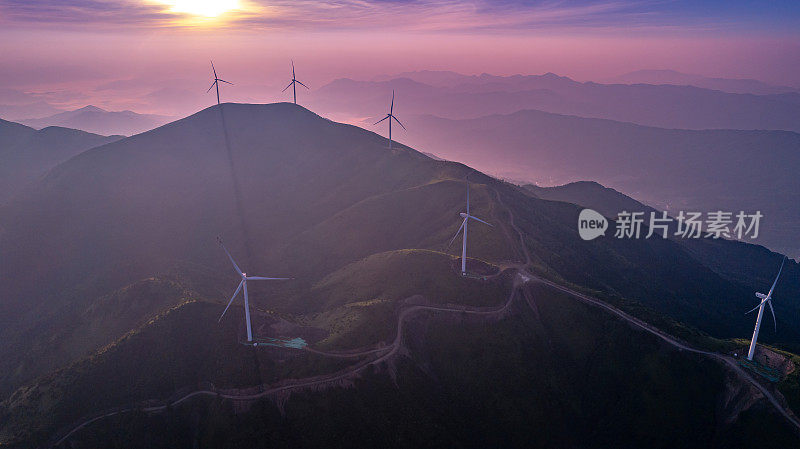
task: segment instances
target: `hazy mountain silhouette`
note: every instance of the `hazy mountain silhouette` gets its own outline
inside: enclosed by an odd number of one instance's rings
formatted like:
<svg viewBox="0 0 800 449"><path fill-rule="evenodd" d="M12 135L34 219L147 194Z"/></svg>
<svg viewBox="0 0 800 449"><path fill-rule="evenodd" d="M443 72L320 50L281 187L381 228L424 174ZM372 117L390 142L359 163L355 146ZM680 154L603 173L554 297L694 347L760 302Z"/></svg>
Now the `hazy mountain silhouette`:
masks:
<svg viewBox="0 0 800 449"><path fill-rule="evenodd" d="M644 212L648 214L656 209L646 206L640 202L622 193L593 181L578 181L559 186L545 187L530 184L522 186L539 198L556 201L568 202L595 210L605 216L616 219L619 212L626 211Z"/></svg>
<svg viewBox="0 0 800 449"><path fill-rule="evenodd" d="M43 101L36 101L36 102L17 104L0 104L0 117L10 120L22 120L33 117L42 117L52 115L63 111Z"/></svg>
<svg viewBox="0 0 800 449"><path fill-rule="evenodd" d="M149 114L140 114L130 111L109 111L90 105L71 111L61 112L47 117L19 120L24 124L36 128L41 128L49 126L59 126L83 130L89 132L105 135L134 135L154 128L169 122L172 118L164 116Z"/></svg>
<svg viewBox="0 0 800 449"><path fill-rule="evenodd" d="M758 242L796 256L800 253L796 238L800 228L800 179L795 175L800 166L800 134L785 131L693 130L663 129L605 120L560 115L537 111L521 111L510 115L495 115L472 120L451 120L429 116L409 117L406 124L412 130L403 139L416 147L450 160L456 160L511 179L524 179L544 185L552 185L583 179L592 179L633 196L656 207L675 211L688 209L763 212L762 232Z"/></svg>
<svg viewBox="0 0 800 449"><path fill-rule="evenodd" d="M686 85L732 93L764 95L800 92L800 88L794 87L774 85L753 79L736 79L712 77L682 73L672 70L639 70L621 75L610 79L604 82L627 84L659 84Z"/></svg>
<svg viewBox="0 0 800 449"><path fill-rule="evenodd" d="M595 118L604 118L657 127L692 129L768 129L800 131L800 92L766 95L736 94L690 86L635 84L601 84L590 82L582 83L550 73L542 75L518 75L506 77L487 75L459 77L450 72L410 72L403 77L384 81L359 81L340 79L318 89L310 101L315 108L346 117L374 117L385 108L392 89L397 92L397 114L430 114L454 119L475 118L492 114L506 114L528 109ZM413 77L433 83L420 82Z"/></svg>
<svg viewBox="0 0 800 449"><path fill-rule="evenodd" d="M0 119L0 204L4 203L33 181L43 175L51 168L79 153L93 147L117 140L119 136L106 137L77 130L58 127L49 127L38 131L30 127Z"/></svg>
<svg viewBox="0 0 800 449"><path fill-rule="evenodd" d="M334 371L342 365L305 352L276 361L265 352L254 353L236 344L237 322L232 318L218 325L217 318L235 285L235 275L214 239L220 234L245 271L261 275L296 277L291 282L252 286L250 293L258 329L283 316L293 319L323 348L347 349L391 340L402 301L416 293L436 304L456 303L487 307L500 305L510 295L505 277L489 281L465 280L455 273L446 243L457 230L465 193L464 176L471 176L471 211L496 225L470 228L472 267L521 262L521 243L532 253L532 268L537 274L585 288L686 338L708 338L674 319L721 338L749 336L753 320L741 314L753 305L752 290L769 284L780 256L757 246L731 243L709 247L699 255L672 241L603 239L583 243L577 234L578 205L536 198L528 190L493 179L458 163L434 160L399 143L390 151L383 136L355 127L332 122L294 104L222 104L148 132L88 150L56 167L24 194L0 210L0 393L0 441L42 442L55 429L99 409L170 395L180 388L208 379L233 388ZM517 414L497 406L518 397L564 427L552 441L555 448L570 440L576 429L584 438L602 430L620 438L627 433L595 419L598 402L625 423L634 418L644 427L660 422L671 436L691 423L712 439L707 421L724 393L723 373L686 354L666 350L654 339L637 337L628 325L546 289L533 295L541 310L526 306L505 320L455 322L441 330L432 324L413 331L406 342L417 356L400 359L403 387L397 407L410 413L434 413L470 423L489 417L491 425L514 430ZM800 305L775 301L781 334L765 334L763 340L800 349L800 331L784 324L800 318ZM354 390L366 403L385 399L378 373L367 374ZM799 265L789 261L775 295L785 297L798 288ZM515 365L531 390L523 396L487 380L516 374ZM748 277L732 278L713 258L747 264ZM358 423L370 416L356 406L336 415ZM704 389L663 388L689 376ZM421 394L432 382L451 391L443 396ZM611 394L604 389L628 373L627 381ZM664 424L664 406L683 417ZM227 420L233 412L222 408L210 421ZM571 398L567 407L551 399L558 392ZM749 409L759 419L768 419L765 410ZM472 400L456 392L473 391ZM323 392L315 400L332 398Z"/></svg>

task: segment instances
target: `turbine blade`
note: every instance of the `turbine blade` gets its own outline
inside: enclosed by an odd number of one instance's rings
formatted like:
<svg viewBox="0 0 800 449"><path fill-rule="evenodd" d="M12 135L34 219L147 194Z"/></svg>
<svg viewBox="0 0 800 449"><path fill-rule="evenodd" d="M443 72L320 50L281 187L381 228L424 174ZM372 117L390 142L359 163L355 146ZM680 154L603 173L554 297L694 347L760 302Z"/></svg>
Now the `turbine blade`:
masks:
<svg viewBox="0 0 800 449"><path fill-rule="evenodd" d="M213 63L213 59L211 62L212 68L214 75L215 79L218 78L217 74L215 70L214 64Z"/></svg>
<svg viewBox="0 0 800 449"><path fill-rule="evenodd" d="M216 83L216 79L211 85L207 91L207 93L215 86L217 82Z"/></svg>
<svg viewBox="0 0 800 449"><path fill-rule="evenodd" d="M293 80L295 77L295 69L294 65L293 60L291 62L292 66Z"/></svg>
<svg viewBox="0 0 800 449"><path fill-rule="evenodd" d="M294 84L295 81L293 79L292 82L291 82L281 91L284 92L290 87Z"/></svg>
<svg viewBox="0 0 800 449"><path fill-rule="evenodd" d="M395 94L394 89L392 92L392 98L390 108L390 116L393 112L393 106Z"/></svg>
<svg viewBox="0 0 800 449"><path fill-rule="evenodd" d="M771 298L774 289L776 285L780 275L786 259L786 257L784 257L777 276L776 277L774 282L768 294L767 293L767 298Z"/></svg>
<svg viewBox="0 0 800 449"><path fill-rule="evenodd" d="M767 304L769 305L771 313L772 313L775 329L775 332L777 332L777 324L775 316L775 314L771 301L768 301Z"/></svg>
<svg viewBox="0 0 800 449"><path fill-rule="evenodd" d="M295 80L296 83L299 84L304 87L308 89L310 89L310 88L298 80Z"/></svg>
<svg viewBox="0 0 800 449"><path fill-rule="evenodd" d="M380 120L375 123L374 125L376 125L389 118L390 117L388 114L387 116Z"/></svg>
<svg viewBox="0 0 800 449"><path fill-rule="evenodd" d="M234 83L229 82L221 79L217 80L220 81L221 81L221 82L233 85Z"/></svg>
<svg viewBox="0 0 800 449"><path fill-rule="evenodd" d="M470 215L468 217L490 226L493 227L493 225L474 216Z"/></svg>
<svg viewBox="0 0 800 449"><path fill-rule="evenodd" d="M219 241L219 244L223 249L229 258L239 276L242 276L242 271L236 263L231 255L228 251L227 249L221 241Z"/></svg>
<svg viewBox="0 0 800 449"><path fill-rule="evenodd" d="M449 248L457 237L461 232L467 220L467 218L465 218L462 222L462 223L458 230L453 237L449 243L447 247L449 250Z"/></svg>
<svg viewBox="0 0 800 449"><path fill-rule="evenodd" d="M289 280L293 278L276 278L270 277L248 276L245 278L249 281L250 280Z"/></svg>
<svg viewBox="0 0 800 449"><path fill-rule="evenodd" d="M392 115L391 117L405 130L407 130L403 124L394 116Z"/></svg>
<svg viewBox="0 0 800 449"><path fill-rule="evenodd" d="M757 306L745 313L745 315L750 313L754 311L760 307L761 307L762 304L768 300L766 299L762 300Z"/></svg>
<svg viewBox="0 0 800 449"><path fill-rule="evenodd" d="M466 197L466 203L467 201L466 208L466 213L469 217L469 208L470 204L469 197L469 183L470 182L466 181L466 192L467 190Z"/></svg>
<svg viewBox="0 0 800 449"><path fill-rule="evenodd" d="M222 314L218 320L218 322L220 322L236 297L241 289L244 282L244 279L242 279L239 284L233 295Z"/></svg>

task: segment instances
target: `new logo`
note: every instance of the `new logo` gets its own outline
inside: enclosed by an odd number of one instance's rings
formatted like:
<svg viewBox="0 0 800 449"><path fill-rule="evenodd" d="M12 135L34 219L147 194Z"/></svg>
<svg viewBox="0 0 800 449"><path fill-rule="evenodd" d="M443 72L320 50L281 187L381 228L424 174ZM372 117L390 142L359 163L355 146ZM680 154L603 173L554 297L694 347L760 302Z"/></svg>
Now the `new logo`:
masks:
<svg viewBox="0 0 800 449"><path fill-rule="evenodd" d="M591 209L584 209L579 213L578 224L578 228L579 234L582 239L587 241L592 240L602 235L604 236L608 226L608 221L603 215Z"/></svg>

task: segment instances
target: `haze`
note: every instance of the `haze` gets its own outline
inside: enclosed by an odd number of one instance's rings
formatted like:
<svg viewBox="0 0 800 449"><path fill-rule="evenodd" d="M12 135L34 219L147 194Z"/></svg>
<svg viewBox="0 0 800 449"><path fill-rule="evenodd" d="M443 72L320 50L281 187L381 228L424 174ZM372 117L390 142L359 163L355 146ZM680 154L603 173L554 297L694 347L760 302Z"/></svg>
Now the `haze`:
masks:
<svg viewBox="0 0 800 449"><path fill-rule="evenodd" d="M361 80L412 70L451 70L467 74L491 73L497 75L555 73L581 81L602 81L639 69L671 69L686 73L725 78L752 78L775 84L797 87L800 83L800 49L796 25L800 12L798 3L784 0L755 7L748 2L616 2L604 1L564 2L511 0L502 2L425 0L421 2L391 1L292 2L284 1L42 1L33 2L14 0L0 4L0 72L3 76L0 104L20 104L43 101L60 109L73 109L91 104L111 110L129 109L142 113L185 115L211 103L202 93L207 87L212 57L223 76L238 85L225 93L228 101L270 102L287 99L280 91L288 75L290 58L294 58L304 81L314 89L342 76Z"/></svg>

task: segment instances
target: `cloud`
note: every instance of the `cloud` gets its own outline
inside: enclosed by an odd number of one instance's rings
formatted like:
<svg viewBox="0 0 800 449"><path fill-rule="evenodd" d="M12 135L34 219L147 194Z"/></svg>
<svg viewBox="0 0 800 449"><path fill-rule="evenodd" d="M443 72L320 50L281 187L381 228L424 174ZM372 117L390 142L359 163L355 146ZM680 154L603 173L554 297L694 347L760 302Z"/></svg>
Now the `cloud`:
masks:
<svg viewBox="0 0 800 449"><path fill-rule="evenodd" d="M13 24L47 24L100 28L120 25L130 28L192 27L202 26L260 30L295 29L319 31L328 30L406 30L410 31L545 30L556 28L581 29L696 29L738 26L745 22L758 20L765 23L785 21L787 16L798 17L800 8L788 6L787 0L776 0L771 6L752 9L745 0L732 0L715 8L701 8L692 0L587 0L583 1L551 0L307 0L241 0L242 9L226 13L218 19L194 19L189 15L172 12L168 4L144 0L5 0L0 6L0 21Z"/></svg>

